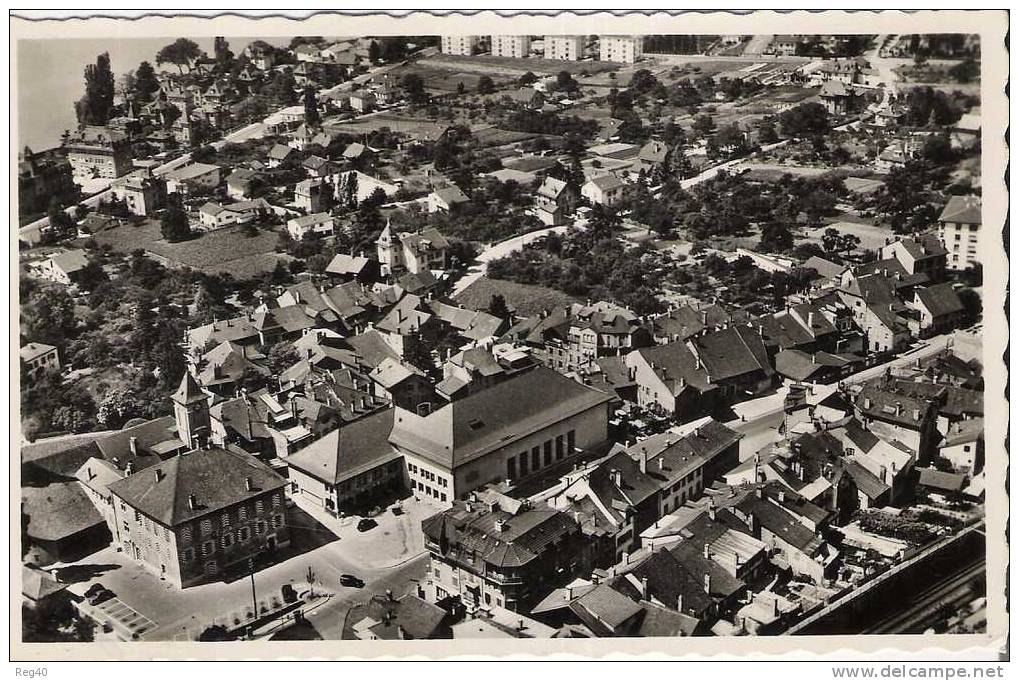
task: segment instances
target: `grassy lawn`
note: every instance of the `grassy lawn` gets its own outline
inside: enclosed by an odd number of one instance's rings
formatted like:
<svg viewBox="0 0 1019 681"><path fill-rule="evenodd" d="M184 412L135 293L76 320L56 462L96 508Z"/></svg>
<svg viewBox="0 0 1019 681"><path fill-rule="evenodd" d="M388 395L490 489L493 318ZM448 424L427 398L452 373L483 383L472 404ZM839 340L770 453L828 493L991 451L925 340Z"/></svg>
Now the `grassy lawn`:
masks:
<svg viewBox="0 0 1019 681"><path fill-rule="evenodd" d="M456 69L462 72L471 72L490 75L498 84L497 76L514 78L529 71L538 75L558 73L564 71L574 74L586 73L591 74L620 69L620 64L596 61L575 61L549 60L531 57L524 59L505 57L494 57L490 55L480 55L468 57L457 55L437 55L417 62L418 66L423 66Z"/></svg>
<svg viewBox="0 0 1019 681"><path fill-rule="evenodd" d="M527 316L537 314L546 309L552 309L575 302L580 302L576 298L560 291L539 285L524 284L482 276L456 296L456 302L470 309L487 309L493 295L498 294L503 296L508 306L516 311L518 315Z"/></svg>
<svg viewBox="0 0 1019 681"><path fill-rule="evenodd" d="M250 278L270 271L275 267L278 257L274 252L278 237L278 232L262 228L255 237L247 237L241 233L240 228L232 227L209 233L200 233L194 238L183 242L171 243L161 238L159 222L149 221L136 227L128 225L104 231L94 236L99 243L108 244L117 251L128 253L139 248L167 260L171 266L186 266L211 274L228 273L239 279Z"/></svg>

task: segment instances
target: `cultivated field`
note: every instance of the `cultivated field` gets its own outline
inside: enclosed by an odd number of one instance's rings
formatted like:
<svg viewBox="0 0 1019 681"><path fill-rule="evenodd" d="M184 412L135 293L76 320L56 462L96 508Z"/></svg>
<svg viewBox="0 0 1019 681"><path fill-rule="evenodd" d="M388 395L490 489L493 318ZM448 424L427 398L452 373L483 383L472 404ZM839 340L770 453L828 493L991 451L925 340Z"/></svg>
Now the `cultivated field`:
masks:
<svg viewBox="0 0 1019 681"><path fill-rule="evenodd" d="M109 245L117 251L128 253L138 249L144 250L168 266L175 267L185 266L211 274L228 273L238 279L248 279L273 270L279 257L273 252L279 235L274 231L261 229L256 236L248 237L242 234L239 228L228 228L214 232L202 233L187 241L171 243L161 238L159 222L149 221L138 226L127 225L103 231L95 235L96 242Z"/></svg>

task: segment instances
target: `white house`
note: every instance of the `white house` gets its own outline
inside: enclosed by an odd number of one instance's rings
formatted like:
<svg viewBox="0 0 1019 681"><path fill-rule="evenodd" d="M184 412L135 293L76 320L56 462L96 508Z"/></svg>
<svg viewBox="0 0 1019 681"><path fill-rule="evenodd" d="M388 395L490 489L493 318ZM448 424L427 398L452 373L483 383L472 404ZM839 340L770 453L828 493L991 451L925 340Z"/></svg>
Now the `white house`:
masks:
<svg viewBox="0 0 1019 681"><path fill-rule="evenodd" d="M244 224L270 212L271 206L262 198L225 205L214 202L208 202L199 209L200 226L205 231L214 231L233 224Z"/></svg>
<svg viewBox="0 0 1019 681"><path fill-rule="evenodd" d="M614 175L606 173L589 179L581 188L581 194L593 204L598 204L612 207L620 202L623 196L625 186L623 182Z"/></svg>
<svg viewBox="0 0 1019 681"><path fill-rule="evenodd" d="M165 175L167 194L177 193L186 195L195 190L201 188L214 189L220 184L221 170L217 165L202 163L195 163L171 170Z"/></svg>
<svg viewBox="0 0 1019 681"><path fill-rule="evenodd" d="M428 197L428 209L430 213L452 210L456 205L468 202L469 200L457 186L453 185L434 190Z"/></svg>
<svg viewBox="0 0 1019 681"><path fill-rule="evenodd" d="M292 238L299 240L303 238L306 234L313 233L323 235L332 234L334 229L334 219L329 213L318 213L310 215L290 219L287 223L287 229Z"/></svg>

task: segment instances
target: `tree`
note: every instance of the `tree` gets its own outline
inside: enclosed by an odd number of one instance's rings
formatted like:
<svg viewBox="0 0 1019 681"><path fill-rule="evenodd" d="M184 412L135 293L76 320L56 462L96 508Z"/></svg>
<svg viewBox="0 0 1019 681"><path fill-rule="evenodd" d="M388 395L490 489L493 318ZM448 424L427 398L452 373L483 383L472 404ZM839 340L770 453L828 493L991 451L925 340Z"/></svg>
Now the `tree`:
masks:
<svg viewBox="0 0 1019 681"><path fill-rule="evenodd" d="M319 112L316 94L314 88L310 86L306 86L303 95L303 99L305 115L305 123L310 127L315 127L321 125L321 116Z"/></svg>
<svg viewBox="0 0 1019 681"><path fill-rule="evenodd" d="M159 91L160 85L153 67L148 61L142 61L139 65L135 72L135 95L140 99L147 102L151 100L155 93Z"/></svg>
<svg viewBox="0 0 1019 681"><path fill-rule="evenodd" d="M286 68L276 74L263 91L263 94L280 106L290 106L296 104L297 100L296 87L296 81L290 69Z"/></svg>
<svg viewBox="0 0 1019 681"><path fill-rule="evenodd" d="M96 63L87 65L84 71L85 87L85 94L76 104L77 119L80 125L104 126L109 120L113 107L115 92L115 79L110 64L110 58L108 53L103 53L97 57Z"/></svg>
<svg viewBox="0 0 1019 681"><path fill-rule="evenodd" d="M401 84L410 102L415 104L424 102L427 98L424 88L424 82L420 75L416 73L407 73L402 79Z"/></svg>
<svg viewBox="0 0 1019 681"><path fill-rule="evenodd" d="M161 234L166 241L175 242L185 240L191 236L191 230L187 215L184 208L181 196L177 192L167 196L167 207L161 219Z"/></svg>
<svg viewBox="0 0 1019 681"><path fill-rule="evenodd" d="M504 320L509 320L511 317L511 311L510 311L503 295L499 294L492 294L488 307L488 312L494 316Z"/></svg>
<svg viewBox="0 0 1019 681"><path fill-rule="evenodd" d="M49 227L54 239L61 239L73 235L75 231L75 227L74 222L70 215L66 212L59 201L58 197L54 196L50 200L47 211L47 215Z"/></svg>
<svg viewBox="0 0 1019 681"><path fill-rule="evenodd" d="M943 165L953 163L956 159L956 153L953 149L950 140L947 135L931 135L925 138L921 152L922 158L936 165Z"/></svg>
<svg viewBox="0 0 1019 681"><path fill-rule="evenodd" d="M779 121L784 135L788 137L803 137L823 134L828 132L830 128L828 113L822 104L815 102L810 102L793 107L779 114Z"/></svg>
<svg viewBox="0 0 1019 681"><path fill-rule="evenodd" d="M493 93L495 89L494 83L491 77L487 75L483 75L478 79L477 92L484 95Z"/></svg>
<svg viewBox="0 0 1019 681"><path fill-rule="evenodd" d="M186 38L180 38L168 45L160 49L156 56L156 65L172 64L178 68L179 72L183 74L186 66L189 72L193 67L193 63L202 55L201 51L196 42Z"/></svg>
<svg viewBox="0 0 1019 681"><path fill-rule="evenodd" d="M379 62L381 55L381 49L376 41L372 40L369 46L368 57L371 64L376 64Z"/></svg>
<svg viewBox="0 0 1019 681"><path fill-rule="evenodd" d="M759 135L759 141L763 144L769 144L777 142L779 139L774 123L771 119L764 119L761 123L758 129Z"/></svg>
<svg viewBox="0 0 1019 681"><path fill-rule="evenodd" d="M537 76L533 72L528 71L519 77L517 81L519 85L524 87L528 86L532 84L538 80Z"/></svg>
<svg viewBox="0 0 1019 681"><path fill-rule="evenodd" d="M214 40L214 57L217 63L217 69L225 72L231 70L234 60L234 53L230 50L229 45L225 37L217 36Z"/></svg>
<svg viewBox="0 0 1019 681"><path fill-rule="evenodd" d="M64 288L51 286L37 288L23 306L21 311L24 331L27 337L34 341L62 347L74 333L76 322L74 312L75 304L73 299Z"/></svg>
<svg viewBox="0 0 1019 681"><path fill-rule="evenodd" d="M297 351L290 342L284 341L271 346L266 354L266 367L271 371L273 375L278 375L295 364L301 359Z"/></svg>
<svg viewBox="0 0 1019 681"><path fill-rule="evenodd" d="M701 114L696 117L693 122L692 125L693 130L703 135L706 135L710 133L716 128L712 117L708 114Z"/></svg>

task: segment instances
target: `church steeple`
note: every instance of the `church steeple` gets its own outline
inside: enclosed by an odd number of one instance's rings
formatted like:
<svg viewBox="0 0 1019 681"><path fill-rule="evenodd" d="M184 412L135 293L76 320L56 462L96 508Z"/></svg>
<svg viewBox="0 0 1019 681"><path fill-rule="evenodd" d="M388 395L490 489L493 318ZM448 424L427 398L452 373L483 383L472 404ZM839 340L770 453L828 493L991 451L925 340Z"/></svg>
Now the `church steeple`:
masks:
<svg viewBox="0 0 1019 681"><path fill-rule="evenodd" d="M186 372L179 387L172 397L178 437L190 449L196 449L201 445L203 440L208 438L211 425L210 421L208 396L201 388L190 372Z"/></svg>

